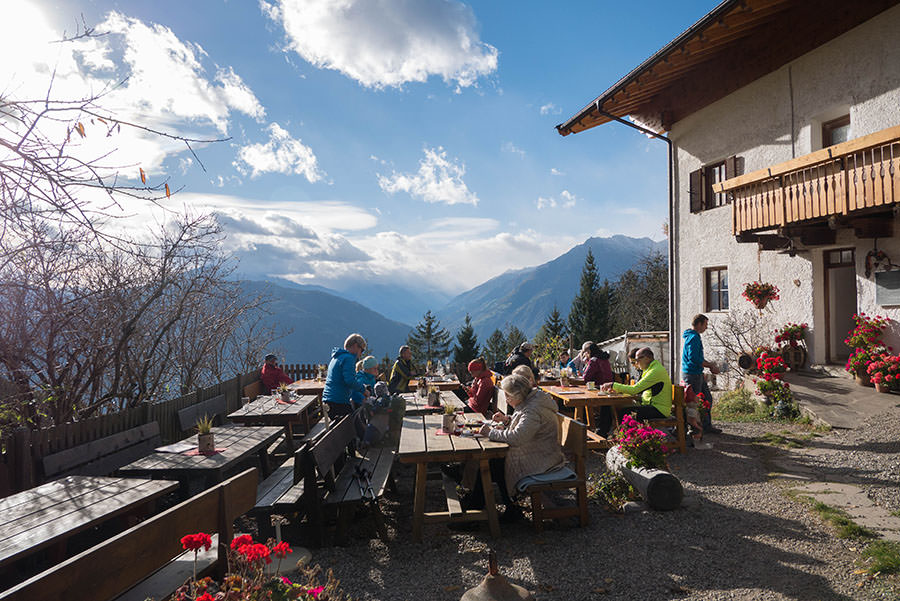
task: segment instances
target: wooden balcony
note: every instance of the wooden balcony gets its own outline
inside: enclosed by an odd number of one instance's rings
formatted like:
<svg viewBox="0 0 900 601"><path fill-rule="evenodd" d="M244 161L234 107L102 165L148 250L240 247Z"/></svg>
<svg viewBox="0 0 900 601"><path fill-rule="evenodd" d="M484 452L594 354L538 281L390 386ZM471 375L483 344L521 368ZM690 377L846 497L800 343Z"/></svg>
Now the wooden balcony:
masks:
<svg viewBox="0 0 900 601"><path fill-rule="evenodd" d="M802 225L836 216L854 216L877 212L877 207L889 207L900 202L900 126L895 126L863 137L839 144L760 170L726 180L714 186L715 192L726 192L732 195L732 228L735 235L768 229Z"/></svg>

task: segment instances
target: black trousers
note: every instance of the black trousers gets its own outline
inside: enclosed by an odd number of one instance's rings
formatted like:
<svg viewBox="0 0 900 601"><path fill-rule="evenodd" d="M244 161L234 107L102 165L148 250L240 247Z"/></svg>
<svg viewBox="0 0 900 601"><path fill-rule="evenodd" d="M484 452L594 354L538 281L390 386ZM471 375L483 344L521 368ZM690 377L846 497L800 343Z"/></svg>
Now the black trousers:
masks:
<svg viewBox="0 0 900 601"><path fill-rule="evenodd" d="M509 494L505 477L505 458L495 458L489 460L490 472L492 481L497 484L500 491L502 501L505 506L510 507L514 504L512 499ZM482 483L480 472L470 497L469 509L482 509L485 505L484 489Z"/></svg>
<svg viewBox="0 0 900 601"><path fill-rule="evenodd" d="M620 418L626 414L632 415L635 420L640 421L665 417L654 407L650 405L642 405L634 407L628 407L620 410ZM612 426L613 418L611 407L607 406L603 406L599 408L599 418L597 430L602 436L606 436Z"/></svg>

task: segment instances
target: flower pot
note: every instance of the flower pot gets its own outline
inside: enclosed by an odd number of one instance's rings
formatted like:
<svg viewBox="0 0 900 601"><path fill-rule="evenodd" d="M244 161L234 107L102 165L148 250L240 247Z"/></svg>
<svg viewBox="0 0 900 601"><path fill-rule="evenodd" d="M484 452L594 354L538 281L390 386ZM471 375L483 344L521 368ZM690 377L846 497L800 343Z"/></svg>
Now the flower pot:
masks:
<svg viewBox="0 0 900 601"><path fill-rule="evenodd" d="M781 349L781 356L785 363L792 372L798 371L804 367L807 359L807 351L805 347L797 345L799 346L786 346Z"/></svg>
<svg viewBox="0 0 900 601"><path fill-rule="evenodd" d="M567 377L561 377L560 380L560 386L563 387L568 387L569 383L569 381Z"/></svg>
<svg viewBox="0 0 900 601"><path fill-rule="evenodd" d="M769 300L768 298L756 298L751 301L757 309L762 310L766 307Z"/></svg>
<svg viewBox="0 0 900 601"><path fill-rule="evenodd" d="M283 391L281 394L281 400L284 402L290 402L291 400L291 395L290 391Z"/></svg>
<svg viewBox="0 0 900 601"><path fill-rule="evenodd" d="M875 389L880 393L889 393L890 391L890 387L888 384L882 383L878 383L876 384L875 385Z"/></svg>
<svg viewBox="0 0 900 601"><path fill-rule="evenodd" d="M210 454L215 452L214 434L212 432L206 433L198 434L198 449L201 454Z"/></svg>
<svg viewBox="0 0 900 601"><path fill-rule="evenodd" d="M432 407L438 407L441 405L440 400L441 400L441 396L439 391L435 390L435 391L427 393L427 406Z"/></svg>
<svg viewBox="0 0 900 601"><path fill-rule="evenodd" d="M872 386L869 375L864 372L862 373L856 373L854 376L856 383L861 386Z"/></svg>
<svg viewBox="0 0 900 601"><path fill-rule="evenodd" d="M456 423L456 414L444 414L442 417L442 430L447 433L451 433L454 432Z"/></svg>

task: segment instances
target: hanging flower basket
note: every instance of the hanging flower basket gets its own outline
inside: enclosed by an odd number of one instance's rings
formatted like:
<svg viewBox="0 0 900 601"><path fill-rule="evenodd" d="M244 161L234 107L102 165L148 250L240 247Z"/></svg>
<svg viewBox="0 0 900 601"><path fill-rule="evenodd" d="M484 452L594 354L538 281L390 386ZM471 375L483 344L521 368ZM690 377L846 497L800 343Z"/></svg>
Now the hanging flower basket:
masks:
<svg viewBox="0 0 900 601"><path fill-rule="evenodd" d="M768 302L779 299L779 289L773 284L766 282L760 282L756 281L754 282L745 284L742 296L760 310L764 309Z"/></svg>

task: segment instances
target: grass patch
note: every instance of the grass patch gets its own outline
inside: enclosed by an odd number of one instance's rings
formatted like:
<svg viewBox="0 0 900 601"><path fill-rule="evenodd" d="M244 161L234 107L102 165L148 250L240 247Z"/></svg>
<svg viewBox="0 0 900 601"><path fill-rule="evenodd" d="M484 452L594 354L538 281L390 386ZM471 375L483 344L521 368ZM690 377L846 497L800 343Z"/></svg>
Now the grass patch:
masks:
<svg viewBox="0 0 900 601"><path fill-rule="evenodd" d="M862 552L862 556L867 570L871 573L878 573L895 574L900 572L900 543L893 541L875 541L868 545Z"/></svg>
<svg viewBox="0 0 900 601"><path fill-rule="evenodd" d="M735 422L749 422L772 421L768 414L768 409L765 404L758 401L750 391L741 388L736 390L726 392L713 404L712 417L717 420Z"/></svg>
<svg viewBox="0 0 900 601"><path fill-rule="evenodd" d="M811 508L816 513L825 521L831 524L836 529L838 538L853 539L858 540L876 538L876 533L854 522L844 511L821 502L812 500Z"/></svg>
<svg viewBox="0 0 900 601"><path fill-rule="evenodd" d="M900 517L900 510L895 510L889 513L891 514L891 515L896 517Z"/></svg>
<svg viewBox="0 0 900 601"><path fill-rule="evenodd" d="M777 433L769 432L760 437L757 441L777 446L791 448L801 448L805 446L805 442L807 441L812 437L807 435L799 437L786 436L784 433Z"/></svg>

